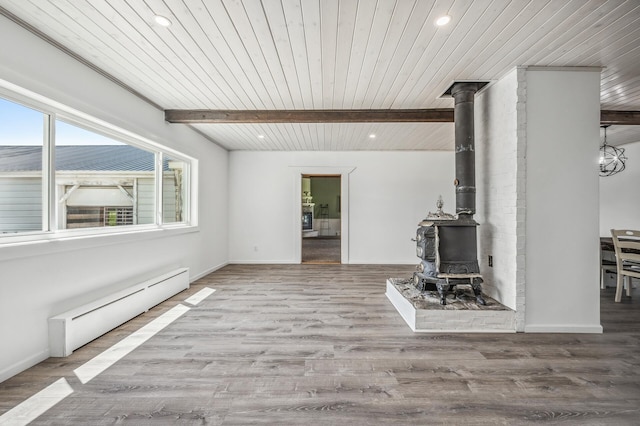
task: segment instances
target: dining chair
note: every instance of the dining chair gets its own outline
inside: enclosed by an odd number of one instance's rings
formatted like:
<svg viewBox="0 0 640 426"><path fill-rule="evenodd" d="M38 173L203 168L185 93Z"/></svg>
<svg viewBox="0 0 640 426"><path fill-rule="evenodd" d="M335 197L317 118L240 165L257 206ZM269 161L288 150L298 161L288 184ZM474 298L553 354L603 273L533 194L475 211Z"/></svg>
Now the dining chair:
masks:
<svg viewBox="0 0 640 426"><path fill-rule="evenodd" d="M600 288L605 290L605 278L607 274L615 274L617 270L617 262L604 259L603 260L601 256L600 271Z"/></svg>
<svg viewBox="0 0 640 426"><path fill-rule="evenodd" d="M623 287L624 282L626 281L627 296L631 296L632 278L640 278L640 231L636 230L619 230L611 229L616 258L617 270L617 282L615 298L615 302L620 302L622 297Z"/></svg>

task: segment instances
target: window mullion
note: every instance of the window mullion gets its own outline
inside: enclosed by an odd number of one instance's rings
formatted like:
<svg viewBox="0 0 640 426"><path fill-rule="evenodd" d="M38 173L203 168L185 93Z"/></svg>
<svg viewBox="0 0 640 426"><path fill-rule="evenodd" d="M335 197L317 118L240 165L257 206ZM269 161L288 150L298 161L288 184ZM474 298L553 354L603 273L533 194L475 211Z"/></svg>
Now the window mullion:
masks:
<svg viewBox="0 0 640 426"><path fill-rule="evenodd" d="M55 189L55 118L53 114L45 114L44 119L42 172L43 202L42 208L43 214L43 231L54 231L57 229Z"/></svg>
<svg viewBox="0 0 640 426"><path fill-rule="evenodd" d="M156 196L156 225L163 225L163 154L159 152L155 152L155 174Z"/></svg>

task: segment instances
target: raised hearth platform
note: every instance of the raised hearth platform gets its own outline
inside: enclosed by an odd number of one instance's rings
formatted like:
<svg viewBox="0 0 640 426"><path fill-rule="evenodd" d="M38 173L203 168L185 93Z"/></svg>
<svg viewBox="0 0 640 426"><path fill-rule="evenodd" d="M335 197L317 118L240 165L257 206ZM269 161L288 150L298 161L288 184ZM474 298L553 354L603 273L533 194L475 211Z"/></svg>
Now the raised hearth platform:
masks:
<svg viewBox="0 0 640 426"><path fill-rule="evenodd" d="M501 333L515 333L515 312L489 297L484 297L487 303L484 307L477 304L470 286L459 286L455 299L452 294L447 297L447 305L441 305L439 296L437 292L419 292L408 279L387 278L386 295L412 330L416 332Z"/></svg>

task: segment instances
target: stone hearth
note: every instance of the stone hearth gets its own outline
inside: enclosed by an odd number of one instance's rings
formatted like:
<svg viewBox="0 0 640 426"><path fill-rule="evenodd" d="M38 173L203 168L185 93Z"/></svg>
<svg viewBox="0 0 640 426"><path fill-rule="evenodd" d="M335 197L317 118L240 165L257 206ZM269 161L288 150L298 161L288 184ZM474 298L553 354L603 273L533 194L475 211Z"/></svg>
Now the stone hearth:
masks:
<svg viewBox="0 0 640 426"><path fill-rule="evenodd" d="M418 291L410 279L390 278L387 281L386 295L412 330L416 332L456 332L511 333L515 332L515 312L489 297L485 297L486 305L477 304L473 291L466 286L462 286L456 290L456 298L451 293L447 298L447 305L440 305L440 297L437 291Z"/></svg>

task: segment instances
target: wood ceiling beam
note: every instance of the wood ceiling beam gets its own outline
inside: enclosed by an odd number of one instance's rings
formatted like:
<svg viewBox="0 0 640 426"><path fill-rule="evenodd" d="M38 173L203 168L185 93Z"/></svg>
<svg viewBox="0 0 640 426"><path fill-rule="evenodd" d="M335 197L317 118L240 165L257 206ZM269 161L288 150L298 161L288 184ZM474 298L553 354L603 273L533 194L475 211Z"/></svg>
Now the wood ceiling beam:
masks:
<svg viewBox="0 0 640 426"><path fill-rule="evenodd" d="M244 123L326 123L399 122L454 122L454 113L452 108L441 108L439 109L400 109L378 110L179 110L173 109L165 110L165 121L172 123L199 124ZM640 125L640 111L601 110L601 125Z"/></svg>
<svg viewBox="0 0 640 426"><path fill-rule="evenodd" d="M441 109L400 109L378 110L165 110L165 121L172 123L205 124L222 123L338 123L379 122L454 122L453 108L443 108Z"/></svg>
<svg viewBox="0 0 640 426"><path fill-rule="evenodd" d="M640 125L640 111L628 111L606 110L601 110L601 125Z"/></svg>

